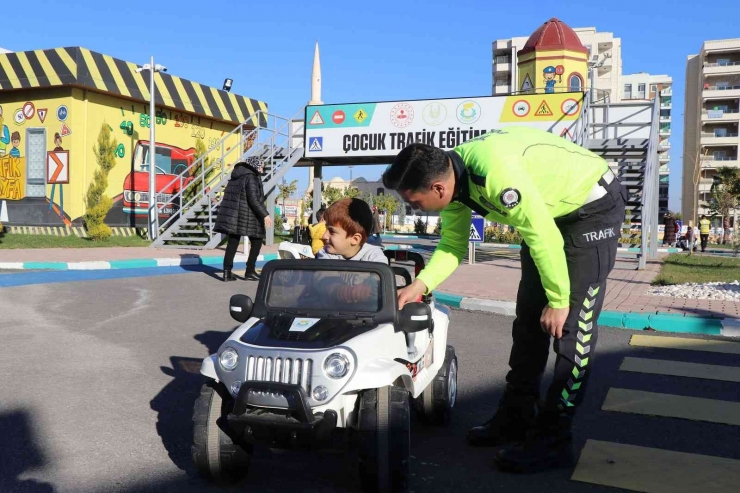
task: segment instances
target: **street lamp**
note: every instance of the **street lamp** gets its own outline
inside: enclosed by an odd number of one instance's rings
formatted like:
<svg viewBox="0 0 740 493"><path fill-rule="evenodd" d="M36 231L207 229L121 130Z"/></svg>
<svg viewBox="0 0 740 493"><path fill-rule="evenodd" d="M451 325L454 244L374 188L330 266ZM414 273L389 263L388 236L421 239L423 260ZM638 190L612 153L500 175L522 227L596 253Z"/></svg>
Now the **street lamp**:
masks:
<svg viewBox="0 0 740 493"><path fill-rule="evenodd" d="M148 222L149 240L155 239L158 231L158 213L156 209L156 194L155 169L155 154L156 150L155 141L155 127L156 123L155 108L155 92L154 73L158 71L167 72L167 67L154 63L154 57L150 56L150 63L137 68L135 72L139 73L145 70L150 70L150 133L150 147L149 152L150 156L149 173L149 207Z"/></svg>
<svg viewBox="0 0 740 493"><path fill-rule="evenodd" d="M223 85L223 90L227 92L229 92L232 86L233 82L233 80L229 78L226 78Z"/></svg>

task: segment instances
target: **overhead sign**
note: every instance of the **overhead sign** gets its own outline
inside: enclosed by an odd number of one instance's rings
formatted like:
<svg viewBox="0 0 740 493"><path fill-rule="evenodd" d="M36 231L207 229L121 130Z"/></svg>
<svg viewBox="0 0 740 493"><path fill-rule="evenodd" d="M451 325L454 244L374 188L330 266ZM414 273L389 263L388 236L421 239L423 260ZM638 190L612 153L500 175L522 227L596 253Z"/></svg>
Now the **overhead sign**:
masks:
<svg viewBox="0 0 740 493"><path fill-rule="evenodd" d="M352 158L394 156L410 143L423 143L444 149L451 149L472 138L511 125L522 125L536 127L560 135L565 129L572 133L579 115L584 96L582 92L445 99L306 106L305 119L308 123L305 127L306 156L310 158Z"/></svg>
<svg viewBox="0 0 740 493"><path fill-rule="evenodd" d="M471 218L471 222L469 240L470 243L483 242L484 240L484 219L481 215L474 214Z"/></svg>
<svg viewBox="0 0 740 493"><path fill-rule="evenodd" d="M69 151L49 151L47 154L47 184L69 184Z"/></svg>

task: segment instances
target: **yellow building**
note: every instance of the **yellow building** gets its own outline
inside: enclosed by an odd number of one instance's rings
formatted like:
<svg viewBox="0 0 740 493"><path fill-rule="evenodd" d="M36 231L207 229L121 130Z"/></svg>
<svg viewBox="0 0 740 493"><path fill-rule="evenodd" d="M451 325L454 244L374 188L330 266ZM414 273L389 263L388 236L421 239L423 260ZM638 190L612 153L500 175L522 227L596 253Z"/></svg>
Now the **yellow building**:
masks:
<svg viewBox="0 0 740 493"><path fill-rule="evenodd" d="M115 165L109 173L106 194L113 199L114 204L105 221L110 226L146 226L149 185L149 70L136 72L138 65L78 47L0 54L0 205L7 213L6 226L60 226L81 225L85 209L85 197L98 165L94 151L101 128L107 125L117 142ZM226 136L225 147L238 144L238 136L227 134L258 111L267 109L265 103L157 71L155 76L156 96L156 187L159 205L166 204L169 197L179 191L183 180L187 182L197 140L202 140L206 148L213 148Z"/></svg>
<svg viewBox="0 0 740 493"><path fill-rule="evenodd" d="M588 72L588 49L583 45L574 31L560 20L553 18L539 27L530 37L523 48L517 52L519 80L522 84L517 90L524 93L549 93L585 91L586 79Z"/></svg>

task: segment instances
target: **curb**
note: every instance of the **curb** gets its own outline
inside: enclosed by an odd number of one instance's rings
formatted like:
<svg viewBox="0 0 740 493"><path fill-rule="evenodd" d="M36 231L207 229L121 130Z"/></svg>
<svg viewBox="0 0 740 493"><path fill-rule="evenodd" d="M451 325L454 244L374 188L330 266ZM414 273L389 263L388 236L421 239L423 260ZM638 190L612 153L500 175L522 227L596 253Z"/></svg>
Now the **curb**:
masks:
<svg viewBox="0 0 740 493"><path fill-rule="evenodd" d="M197 265L222 265L224 256L199 256L195 255L191 257L169 258L149 258L102 261L66 262L0 262L0 269L27 270L99 270L162 267ZM279 258L277 253L267 253L259 255L257 260L265 262ZM411 245L386 245L385 250L412 250ZM236 254L234 262L246 262L247 256L243 254Z"/></svg>
<svg viewBox="0 0 740 493"><path fill-rule="evenodd" d="M637 313L613 311L603 311L598 320L599 325L634 330L642 330L649 329L662 332L709 335L740 338L740 319L728 318L709 318L659 313ZM510 316L515 316L516 302L490 300L465 297L456 294L433 291L435 298L439 303L456 308L493 313Z"/></svg>

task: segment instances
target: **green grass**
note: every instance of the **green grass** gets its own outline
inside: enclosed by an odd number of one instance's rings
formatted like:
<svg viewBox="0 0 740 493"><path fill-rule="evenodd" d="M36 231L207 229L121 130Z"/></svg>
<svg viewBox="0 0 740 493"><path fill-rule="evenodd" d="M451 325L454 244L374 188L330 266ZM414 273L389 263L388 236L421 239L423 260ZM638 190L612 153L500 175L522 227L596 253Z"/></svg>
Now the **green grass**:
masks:
<svg viewBox="0 0 740 493"><path fill-rule="evenodd" d="M685 254L670 254L664 261L659 274L651 284L656 285L667 285L687 283L728 282L740 280L740 258L725 258L695 255L689 256Z"/></svg>
<svg viewBox="0 0 740 493"><path fill-rule="evenodd" d="M136 236L126 237L112 236L108 240L95 242L89 239L75 236L28 235L18 234L5 234L0 236L0 249L26 249L49 248L82 248L105 247L144 247L150 245L149 241Z"/></svg>

